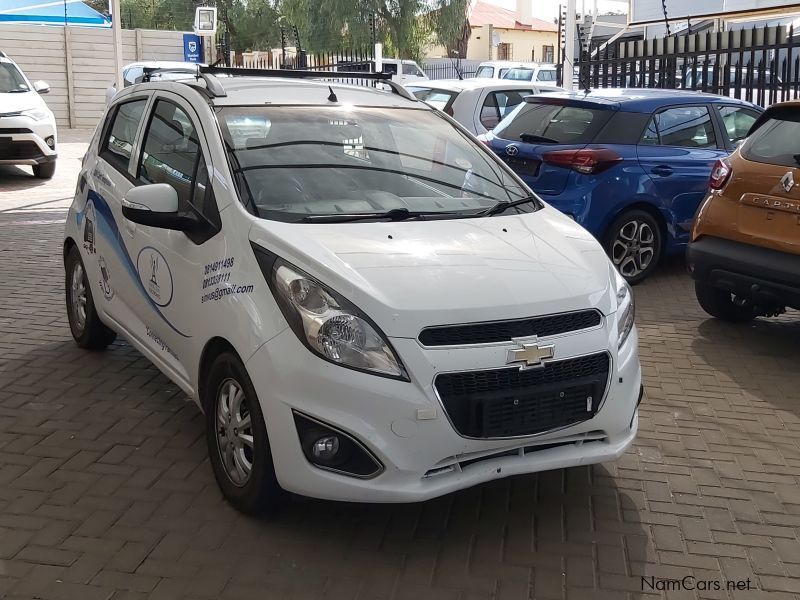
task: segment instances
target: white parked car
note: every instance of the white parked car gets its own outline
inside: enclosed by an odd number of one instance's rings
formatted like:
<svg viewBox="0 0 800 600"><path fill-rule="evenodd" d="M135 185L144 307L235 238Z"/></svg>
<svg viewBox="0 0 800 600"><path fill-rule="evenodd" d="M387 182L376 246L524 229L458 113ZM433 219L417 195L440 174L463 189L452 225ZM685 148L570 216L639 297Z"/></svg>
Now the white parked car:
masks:
<svg viewBox="0 0 800 600"><path fill-rule="evenodd" d="M297 72L295 78L214 76L224 70L207 68L199 81L141 83L116 95L90 143L67 220L64 243L66 302L70 328L80 348L105 349L120 333L203 408L211 467L226 498L245 513L277 507L286 491L321 498L365 502L417 502L502 477L614 460L631 444L637 431L641 378L632 292L588 231L540 201L504 163L447 118L393 83L391 91L307 79L341 74Z"/></svg>
<svg viewBox="0 0 800 600"><path fill-rule="evenodd" d="M405 86L418 98L448 114L476 135L484 133L492 129L523 100L525 96L549 92L565 91L561 87L533 84L523 84L492 79L466 79L464 80L439 80Z"/></svg>
<svg viewBox="0 0 800 600"><path fill-rule="evenodd" d="M153 73L151 77L153 81L160 80L178 80L192 77L196 74L198 65L196 63L167 61L146 61L128 64L122 69L124 87L128 87L134 84L142 81L145 69L163 69L164 71ZM110 103L117 91L116 86L116 82L112 82L110 86L106 89L106 104Z"/></svg>
<svg viewBox="0 0 800 600"><path fill-rule="evenodd" d="M526 62L502 60L495 61L486 61L479 64L475 77L479 79L503 79L510 70L515 69L533 70L536 75L543 70L542 79L530 78L524 80L529 81L538 81L545 83L556 84L556 77L554 76L549 80L551 70L555 74L555 67L550 64L544 64L532 62Z"/></svg>
<svg viewBox="0 0 800 600"><path fill-rule="evenodd" d="M50 86L44 81L30 82L18 65L4 53L0 51L0 164L31 166L35 177L49 179L54 175L57 157L57 131L55 117L40 95L50 92Z"/></svg>
<svg viewBox="0 0 800 600"><path fill-rule="evenodd" d="M514 67L509 69L502 75L501 79L505 80L524 81L528 81L540 83L549 83L555 85L557 82L557 73L556 66L551 64L530 64L532 65Z"/></svg>
<svg viewBox="0 0 800 600"><path fill-rule="evenodd" d="M428 77L416 62L412 60L402 59L382 58L381 72L390 75L392 81L403 84L406 84L419 81L427 81ZM368 60L366 61L341 61L337 63L336 71L365 72L371 72L376 70L376 61Z"/></svg>

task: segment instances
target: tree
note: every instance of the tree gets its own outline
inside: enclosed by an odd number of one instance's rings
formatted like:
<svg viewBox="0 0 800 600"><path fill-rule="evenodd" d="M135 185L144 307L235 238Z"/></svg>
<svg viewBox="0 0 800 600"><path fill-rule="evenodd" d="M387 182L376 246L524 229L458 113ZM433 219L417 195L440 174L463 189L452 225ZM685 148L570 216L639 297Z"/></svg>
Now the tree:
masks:
<svg viewBox="0 0 800 600"><path fill-rule="evenodd" d="M377 38L387 46L387 55L394 54L401 58L419 58L425 45L433 41L453 46L463 34L469 0L324 0L281 0L279 11L292 23L299 27L307 40L304 46L313 51L332 50L343 45L355 46L368 44L371 40L370 19L372 15L376 16L378 24Z"/></svg>

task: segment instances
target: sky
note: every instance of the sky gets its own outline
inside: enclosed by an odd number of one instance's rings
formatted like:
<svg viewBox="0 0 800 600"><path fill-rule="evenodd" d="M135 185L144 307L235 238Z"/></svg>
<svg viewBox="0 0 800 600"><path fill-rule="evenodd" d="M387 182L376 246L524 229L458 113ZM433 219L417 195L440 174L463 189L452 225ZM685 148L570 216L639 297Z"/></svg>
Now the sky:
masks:
<svg viewBox="0 0 800 600"><path fill-rule="evenodd" d="M566 5L566 0L526 0L533 2L533 16L551 22L557 18L560 4ZM620 1L608 0L598 0L598 11L601 13L611 11L620 11L627 12L627 0ZM516 0L484 0L490 3L498 5L511 10L515 10ZM577 9L580 13L585 2L587 12L591 11L593 4L593 0L576 0Z"/></svg>

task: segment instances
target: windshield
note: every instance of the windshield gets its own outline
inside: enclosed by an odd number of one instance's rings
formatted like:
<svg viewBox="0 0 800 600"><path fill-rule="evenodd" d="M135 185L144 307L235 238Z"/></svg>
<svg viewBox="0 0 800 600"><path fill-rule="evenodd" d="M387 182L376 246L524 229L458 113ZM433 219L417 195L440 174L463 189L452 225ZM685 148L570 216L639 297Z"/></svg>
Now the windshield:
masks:
<svg viewBox="0 0 800 600"><path fill-rule="evenodd" d="M512 68L507 71L502 77L504 79L516 80L531 81L533 77L533 69L521 68Z"/></svg>
<svg viewBox="0 0 800 600"><path fill-rule="evenodd" d="M0 93L17 93L31 91L19 69L13 63L7 62L0 62Z"/></svg>
<svg viewBox="0 0 800 600"><path fill-rule="evenodd" d="M441 90L420 87L406 86L407 89L418 99L440 110L444 110L451 105L453 99L456 97L457 93L453 91Z"/></svg>
<svg viewBox="0 0 800 600"><path fill-rule="evenodd" d="M413 211L471 214L484 210L501 201L511 201L528 197L530 192L481 146L438 114L430 110L348 107L220 107L217 111L225 143L243 202L260 217L274 220L295 222L311 215L327 215L375 213L398 209ZM519 206L521 212L537 210L538 203Z"/></svg>
<svg viewBox="0 0 800 600"><path fill-rule="evenodd" d="M479 67L475 76L477 78L492 78L494 74L494 67L484 65Z"/></svg>

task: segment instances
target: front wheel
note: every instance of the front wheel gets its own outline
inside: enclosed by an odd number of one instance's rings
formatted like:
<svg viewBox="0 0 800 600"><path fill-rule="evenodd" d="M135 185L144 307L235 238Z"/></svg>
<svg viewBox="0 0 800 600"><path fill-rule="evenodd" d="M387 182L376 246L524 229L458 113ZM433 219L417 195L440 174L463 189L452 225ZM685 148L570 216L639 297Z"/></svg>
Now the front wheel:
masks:
<svg viewBox="0 0 800 600"><path fill-rule="evenodd" d="M655 268L660 258L663 244L661 228L655 218L648 212L641 210L630 210L616 219L609 228L605 244L606 251L616 268L629 284L634 285L640 282L650 275Z"/></svg>
<svg viewBox="0 0 800 600"><path fill-rule="evenodd" d="M275 474L270 445L257 394L241 360L233 352L223 352L213 362L201 397L206 419L206 434L209 457L216 480L224 496L232 505L243 513L254 514L273 511L281 506L285 500L286 494L280 487Z"/></svg>
<svg viewBox="0 0 800 600"><path fill-rule="evenodd" d="M741 299L728 292L698 281L695 281L695 287L696 297L703 310L713 317L730 322L745 322L753 320L757 315L756 307L751 303Z"/></svg>
<svg viewBox="0 0 800 600"><path fill-rule="evenodd" d="M51 179L54 175L56 167L56 162L56 161L38 164L32 167L33 173L36 178L45 179Z"/></svg>
<svg viewBox="0 0 800 600"><path fill-rule="evenodd" d="M84 265L77 247L73 245L66 256L65 265L65 289L66 305L70 329L74 339L78 346L85 349L100 350L105 348L115 340L117 334L105 325L100 319L97 313Z"/></svg>

